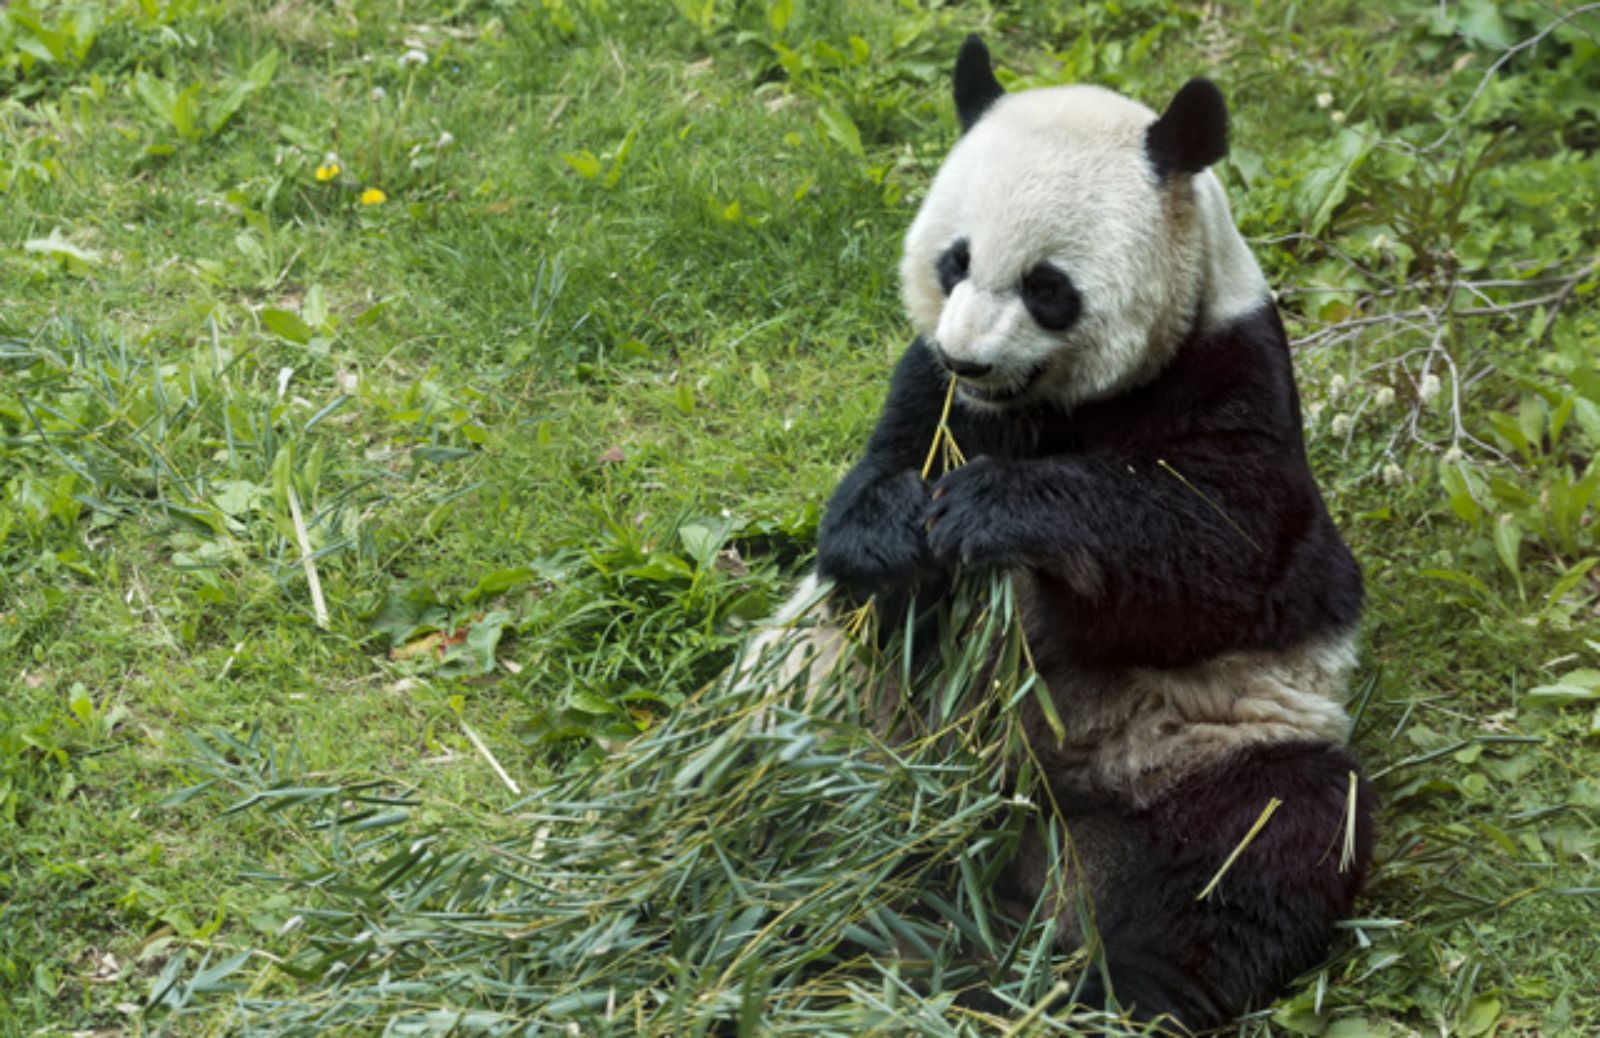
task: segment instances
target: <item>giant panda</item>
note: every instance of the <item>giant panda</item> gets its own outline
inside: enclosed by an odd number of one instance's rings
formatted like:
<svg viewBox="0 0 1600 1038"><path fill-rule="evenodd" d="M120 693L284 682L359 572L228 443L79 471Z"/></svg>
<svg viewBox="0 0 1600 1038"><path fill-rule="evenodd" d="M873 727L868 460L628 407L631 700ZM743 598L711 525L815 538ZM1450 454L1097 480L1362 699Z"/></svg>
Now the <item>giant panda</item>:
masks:
<svg viewBox="0 0 1600 1038"><path fill-rule="evenodd" d="M1091 1004L1111 998L1138 1019L1166 1018L1193 1030L1217 1026L1266 1001L1325 955L1335 922L1349 913L1371 856L1370 800L1349 749L1345 699L1363 593L1361 572L1330 518L1307 463L1287 340L1266 281L1233 222L1213 164L1227 153L1227 112L1221 91L1206 79L1189 80L1161 113L1094 85L1006 92L995 78L985 44L971 36L958 53L953 94L962 130L906 233L900 273L904 303L918 336L895 367L882 413L860 457L833 493L820 524L817 566L778 623L821 618L801 665L826 672L842 652L836 605L818 601L828 583L854 600L947 593L954 568L1008 570L1019 589L1027 641L1067 735L1058 742L1037 707L1023 720L1073 847L1070 856L1025 839L1007 881L1024 902L1054 888L1047 861L1074 860L1104 952L1080 990ZM947 424L969 463L931 479L920 473L955 379ZM1085 940L1071 897L1053 901L1065 943ZM1246 842L1274 797L1282 804Z"/></svg>

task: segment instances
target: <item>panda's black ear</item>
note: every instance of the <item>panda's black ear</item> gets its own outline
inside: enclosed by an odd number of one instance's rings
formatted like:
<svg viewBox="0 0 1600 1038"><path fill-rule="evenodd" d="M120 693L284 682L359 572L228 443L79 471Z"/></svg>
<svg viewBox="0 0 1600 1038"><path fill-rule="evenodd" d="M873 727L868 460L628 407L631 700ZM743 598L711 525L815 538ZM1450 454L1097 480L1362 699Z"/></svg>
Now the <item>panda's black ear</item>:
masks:
<svg viewBox="0 0 1600 1038"><path fill-rule="evenodd" d="M988 49L977 34L967 36L958 54L953 79L955 104L963 132L970 130L991 104L1006 92L994 76Z"/></svg>
<svg viewBox="0 0 1600 1038"><path fill-rule="evenodd" d="M1205 78L1193 78L1179 90L1158 120L1149 127L1145 137L1147 154L1158 176L1164 179L1172 173L1198 173L1228 154L1228 116L1223 94L1215 84Z"/></svg>

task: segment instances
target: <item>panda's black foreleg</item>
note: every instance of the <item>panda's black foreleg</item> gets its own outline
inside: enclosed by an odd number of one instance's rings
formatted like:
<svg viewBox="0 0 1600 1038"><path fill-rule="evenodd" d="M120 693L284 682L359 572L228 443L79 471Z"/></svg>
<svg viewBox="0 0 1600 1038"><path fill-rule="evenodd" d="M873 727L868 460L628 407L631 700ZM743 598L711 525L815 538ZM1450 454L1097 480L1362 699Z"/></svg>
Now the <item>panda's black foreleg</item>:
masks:
<svg viewBox="0 0 1600 1038"><path fill-rule="evenodd" d="M818 569L822 576L832 579L851 592L861 595L900 590L911 585L934 564L927 547L923 519L930 491L915 469L884 471L863 464L846 476L830 502L819 532Z"/></svg>
<svg viewBox="0 0 1600 1038"><path fill-rule="evenodd" d="M1324 743L1303 742L1250 748L1216 768L1202 772L1130 818L1129 844L1136 851L1113 874L1096 877L1096 916L1106 972L1085 982L1085 1005L1104 1000L1108 985L1118 1004L1144 1021L1165 1015L1196 1031L1219 1026L1274 999L1287 983L1325 957L1336 921L1349 915L1371 855L1371 803L1365 784L1358 779L1351 824L1350 776L1358 767L1346 749ZM1214 885L1213 880L1274 798L1282 802Z"/></svg>
<svg viewBox="0 0 1600 1038"><path fill-rule="evenodd" d="M885 406L862 456L836 488L827 505L818 534L818 571L859 598L896 591L922 582L931 570L942 572L928 550L925 518L932 490L921 473L941 422L950 376L934 360L929 349L917 341L905 353L895 369Z"/></svg>

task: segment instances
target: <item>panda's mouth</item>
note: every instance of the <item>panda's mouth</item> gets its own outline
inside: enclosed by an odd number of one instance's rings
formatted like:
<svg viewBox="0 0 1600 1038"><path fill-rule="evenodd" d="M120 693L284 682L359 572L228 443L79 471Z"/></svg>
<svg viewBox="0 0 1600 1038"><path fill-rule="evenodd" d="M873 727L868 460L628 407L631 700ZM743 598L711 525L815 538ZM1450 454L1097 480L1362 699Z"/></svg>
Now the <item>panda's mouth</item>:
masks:
<svg viewBox="0 0 1600 1038"><path fill-rule="evenodd" d="M957 384L959 391L964 398L972 402L997 407L1013 403L1027 395L1043 374L1046 366L1042 364L1028 370L1021 379L1010 379L998 384L977 381L970 378L959 378Z"/></svg>

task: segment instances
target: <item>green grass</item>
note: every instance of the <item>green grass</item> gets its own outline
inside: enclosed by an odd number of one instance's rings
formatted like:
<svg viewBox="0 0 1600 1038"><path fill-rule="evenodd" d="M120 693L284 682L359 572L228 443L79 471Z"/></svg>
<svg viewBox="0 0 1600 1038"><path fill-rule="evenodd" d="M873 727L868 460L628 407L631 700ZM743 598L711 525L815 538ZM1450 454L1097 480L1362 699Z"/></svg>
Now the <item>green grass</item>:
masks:
<svg viewBox="0 0 1600 1038"><path fill-rule="evenodd" d="M1364 703L1357 743L1382 793L1381 868L1337 958L1246 1033L1552 1035L1600 1030L1600 974L1591 951L1600 835L1600 625L1596 625L1600 422L1594 299L1600 202L1600 14L1571 4L1199 5L1153 2L922 6L889 3L276 3L223 0L49 4L0 6L0 915L0 1035L157 1028L149 996L245 948L290 954L310 892L253 878L339 861L313 803L221 815L241 789L345 787L371 779L405 793L406 833L445 825L466 841L505 838L512 795L466 733L476 732L518 786L567 782L641 728L655 728L730 658L744 623L763 614L808 555L819 507L860 446L906 334L893 279L900 235L954 130L945 75L961 36L983 30L1012 85L1096 80L1157 104L1190 74L1213 74L1232 99L1235 151L1221 171L1297 337L1311 453L1331 506L1369 572ZM259 956L231 976L278 998L297 985ZM328 618L319 628L290 499L300 506ZM170 1022L185 1033L222 1026L201 1016Z"/></svg>

